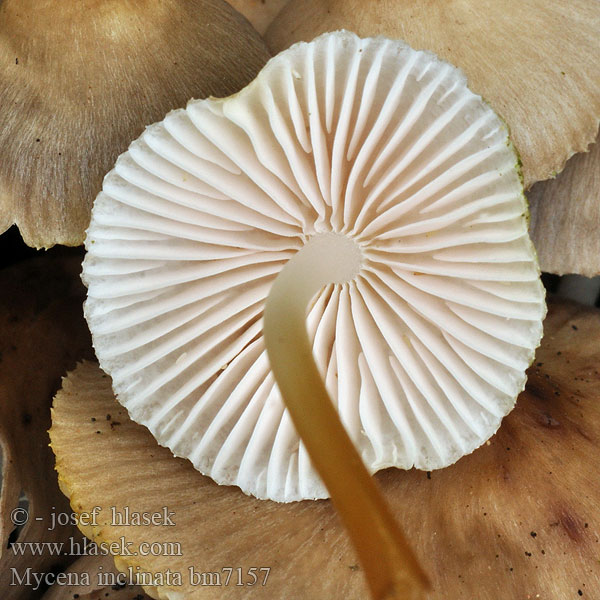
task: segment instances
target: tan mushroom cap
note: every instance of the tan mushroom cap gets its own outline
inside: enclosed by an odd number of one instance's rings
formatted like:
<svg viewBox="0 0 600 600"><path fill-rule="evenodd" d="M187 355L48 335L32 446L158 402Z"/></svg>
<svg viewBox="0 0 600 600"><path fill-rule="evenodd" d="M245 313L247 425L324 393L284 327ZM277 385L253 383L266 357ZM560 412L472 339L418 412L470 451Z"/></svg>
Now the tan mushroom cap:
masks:
<svg viewBox="0 0 600 600"><path fill-rule="evenodd" d="M253 26L260 34L264 34L270 24L285 5L288 0L227 0L234 8L246 17Z"/></svg>
<svg viewBox="0 0 600 600"><path fill-rule="evenodd" d="M0 271L0 457L0 587L2 600L19 600L36 596L33 591L18 585L11 585L13 568L23 577L27 568L36 573L44 573L55 567L65 567L72 559L68 555L54 556L49 552L34 555L26 549L23 554L14 553L11 542L68 542L69 538L82 539L73 525L52 528L52 514L70 511L57 485L47 431L50 425L50 405L64 372L75 367L78 360L93 357L91 342L81 309L84 291L78 276L81 259L79 252L69 251L73 256L46 255ZM18 506L21 495L28 501L19 508L28 510L30 519L17 530L10 514ZM21 512L16 517L17 522L25 518Z"/></svg>
<svg viewBox="0 0 600 600"><path fill-rule="evenodd" d="M191 97L224 96L233 93L249 82L269 57L264 43L248 22L223 0L203 0L151 2L147 0L111 0L99 3L94 0L58 3L47 0L5 0L0 7L0 59L3 66L0 82L0 233L16 222L26 243L38 248L59 244L82 245L93 199L101 187L102 178L128 143L142 132L145 125L161 118L168 110L184 105Z"/></svg>
<svg viewBox="0 0 600 600"><path fill-rule="evenodd" d="M372 2L368 0L290 0L269 28L265 39L272 50L277 52L300 40L308 41L323 32L346 28L363 37L377 35L402 39L415 48L430 50L465 71L470 89L486 98L510 126L514 143L522 158L525 187L550 177L562 169L567 159L574 153L584 151L596 135L600 113L600 95L597 90L600 79L600 4L595 0L577 0L567 3L551 3L534 0L498 2L494 0L465 0L452 2L421 0L414 2Z"/></svg>
<svg viewBox="0 0 600 600"><path fill-rule="evenodd" d="M537 183L528 193L531 212L530 232L537 250L540 266L543 271L561 275L572 273L577 273L590 277L600 274L600 144L598 138L587 153L580 153L571 158L562 172L553 180Z"/></svg>
<svg viewBox="0 0 600 600"><path fill-rule="evenodd" d="M566 598L590 595L600 582L597 543L600 527L600 485L597 479L599 408L600 311L571 304L552 304L546 323L546 335L530 373L528 387L496 436L485 446L447 469L431 474L387 470L376 477L432 582L431 600L465 598L497 600L499 588L507 598ZM85 363L65 379L63 389L55 399L51 437L61 484L75 511L87 511L96 505L103 507L97 527L86 529L85 534L108 542L124 536L135 551L141 542L180 542L183 556L117 557L117 566L124 571L129 567L154 575L167 571L182 573L182 585L148 587L148 594L163 598L324 598L356 600L366 598L365 584L354 553L329 501L282 504L249 498L235 488L219 486L193 469L189 462L172 457L167 449L159 447L145 428L128 420L126 412L114 399L109 380L94 364ZM271 567L266 586L192 586L186 578L192 565L196 572L219 572L225 577L224 567L242 568L243 582L250 581L248 568ZM168 507L176 526L134 527L110 525L110 506L120 510L159 512Z"/></svg>

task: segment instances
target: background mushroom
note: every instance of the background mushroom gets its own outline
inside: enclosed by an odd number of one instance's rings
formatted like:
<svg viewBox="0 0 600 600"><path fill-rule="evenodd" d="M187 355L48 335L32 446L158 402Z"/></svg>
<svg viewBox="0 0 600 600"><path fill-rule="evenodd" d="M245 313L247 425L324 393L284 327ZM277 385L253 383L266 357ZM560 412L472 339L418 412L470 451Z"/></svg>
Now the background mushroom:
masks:
<svg viewBox="0 0 600 600"><path fill-rule="evenodd" d="M280 301L314 296L307 322L318 366L353 442L371 472L390 466L440 469L475 449L493 434L523 388L526 370L540 338L544 295L525 220L525 202L505 126L481 99L467 89L463 74L431 55L383 38L363 40L345 31L298 45L271 60L253 83L231 98L193 102L147 130L116 163L95 203L87 239L83 275L89 291L85 311L101 366L112 376L114 389L134 420L147 425L158 440L220 483L237 485L252 495L284 501L327 496L285 409L270 369L261 332L263 306L273 280L290 258L313 252L305 271L293 273ZM322 287L320 267L349 284ZM273 324L278 337L291 313L280 303L284 316ZM297 362L293 371L303 377L303 362Z"/></svg>
<svg viewBox="0 0 600 600"><path fill-rule="evenodd" d="M101 3L91 0L58 3L47 0L4 0L0 7L0 59L4 67L0 76L0 233L16 222L26 243L39 249L57 244L82 245L93 199L101 187L102 178L132 138L170 109L184 105L191 97L222 96L235 92L252 79L269 56L263 42L241 15L222 0L168 0L161 2L113 0Z"/></svg>
<svg viewBox="0 0 600 600"><path fill-rule="evenodd" d="M600 5L594 0L576 0L567 4L542 2L538 0L482 1L447 2L419 0L415 2L371 2L367 0L290 0L267 30L266 39L271 51L278 52L299 40L308 41L323 32L345 28L364 36L383 35L405 41L415 48L429 50L465 71L472 90L482 95L508 123L513 140L522 160L525 187L561 172L567 159L576 152L584 152L596 136L600 117L600 97L598 90L600 63L597 59L600 51Z"/></svg>
<svg viewBox="0 0 600 600"><path fill-rule="evenodd" d="M500 589L506 598L594 598L600 579L596 550L600 532L600 490L596 473L600 420L599 385L600 311L566 303L552 304L545 322L546 334L530 372L527 388L495 437L479 450L446 469L429 474L416 471L387 470L376 476L431 579L433 589L429 599L476 598L480 600L497 600ZM180 541L183 557L117 558L118 567L139 566L146 573L160 573L169 568L187 575L190 564L197 565L196 572L225 574L223 566L240 567L245 584L253 580L247 575L249 567L271 568L265 587L185 586L146 590L154 597L185 598L333 598L364 599L366 592L363 574L329 501L281 504L249 498L233 487L218 486L194 470L188 461L174 458L167 449L160 447L145 428L129 421L125 410L115 401L108 378L94 364L85 363L67 377L54 405L51 437L61 484L76 511L102 505L105 521L87 534L101 540L117 540L123 535L136 546L143 541ZM160 511L164 505L175 513L176 528L115 527L108 524L110 507L130 506L131 510ZM90 421L90 414L96 416L101 429ZM101 418L110 412L112 421Z"/></svg>
<svg viewBox="0 0 600 600"><path fill-rule="evenodd" d="M528 194L531 207L531 222L530 227L532 238L536 246L542 270L559 275L577 273L590 277L600 274L600 145L597 140L586 153L580 153L571 158L564 169L555 179L539 183L532 187Z"/></svg>

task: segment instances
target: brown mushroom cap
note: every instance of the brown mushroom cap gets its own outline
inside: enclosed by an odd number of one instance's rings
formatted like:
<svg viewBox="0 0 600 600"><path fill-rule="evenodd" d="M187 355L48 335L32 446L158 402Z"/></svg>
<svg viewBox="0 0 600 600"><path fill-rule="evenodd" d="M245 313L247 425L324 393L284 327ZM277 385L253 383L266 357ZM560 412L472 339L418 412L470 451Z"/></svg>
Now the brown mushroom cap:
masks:
<svg viewBox="0 0 600 600"><path fill-rule="evenodd" d="M541 269L547 272L558 274L578 273L590 277L600 274L600 142L598 138L587 153L580 153L571 158L564 169L555 179L537 183L528 193L531 213L530 233L536 247Z"/></svg>
<svg viewBox="0 0 600 600"><path fill-rule="evenodd" d="M54 463L47 432L50 425L50 405L65 370L74 368L79 359L93 357L90 337L82 313L84 290L79 278L81 257L78 251L65 251L66 256L57 256L53 253L3 269L0 273L0 465L1 472L0 521L0 587L2 600L12 600L37 597L34 589L12 584L12 568L23 577L27 568L37 573L64 566L73 560L70 556L56 556L47 551L36 555L26 549L23 554L15 553L10 545L14 542L67 542L72 535L78 541L80 537L74 525L52 528L52 513L69 512L69 507L58 487L53 469ZM10 514L19 504L20 496L26 499L25 507L30 517L21 529L14 526L23 519L23 512L13 521Z"/></svg>
<svg viewBox="0 0 600 600"><path fill-rule="evenodd" d="M566 303L552 304L545 325L547 331L530 374L527 388L495 437L479 450L446 469L428 475L415 471L386 470L376 477L432 582L431 599L476 598L480 600L497 600L499 588L505 598L568 598L591 594L600 580L597 546L600 529L600 486L596 473L599 456L598 432L600 428L599 375L600 311ZM85 528L85 534L109 542L125 536L135 550L142 541L180 542L183 556L117 557L118 568L138 567L148 573L181 572L184 579L182 586L150 586L147 590L153 597L170 598L328 598L363 599L367 591L354 553L329 501L280 504L248 497L235 488L219 486L193 469L189 462L172 457L168 450L160 448L144 427L130 422L125 411L114 399L109 380L94 364L85 363L65 379L63 389L55 399L51 437L61 485L76 511L87 511L96 505L103 507L97 527ZM241 567L245 583L251 567L271 567L266 586L240 588L233 586L193 586L186 581L190 565L198 572L218 572L224 577L223 567ZM110 506L121 512L126 505L133 512L170 510L176 526L132 527L111 525Z"/></svg>
<svg viewBox="0 0 600 600"><path fill-rule="evenodd" d="M323 32L346 28L363 37L377 35L402 39L415 48L429 50L465 71L471 90L485 97L510 126L513 140L521 156L525 186L552 176L562 169L567 159L574 153L584 151L596 135L600 113L598 86L600 79L600 4L595 0L576 0L567 3L514 0L499 2L492 0L465 0L458 2L419 0L411 2L375 2L368 0L290 0L268 29L265 39L272 50L277 52L300 40L308 41Z"/></svg>
<svg viewBox="0 0 600 600"><path fill-rule="evenodd" d="M223 0L162 1L134 0L55 2L47 0L5 0L0 7L0 61L3 66L0 82L0 233L16 222L26 243L38 248L59 244L82 245L92 202L101 187L102 178L120 153L142 132L145 125L161 119L168 110L184 105L191 97L226 96L246 85L269 58L265 45L248 22Z"/></svg>

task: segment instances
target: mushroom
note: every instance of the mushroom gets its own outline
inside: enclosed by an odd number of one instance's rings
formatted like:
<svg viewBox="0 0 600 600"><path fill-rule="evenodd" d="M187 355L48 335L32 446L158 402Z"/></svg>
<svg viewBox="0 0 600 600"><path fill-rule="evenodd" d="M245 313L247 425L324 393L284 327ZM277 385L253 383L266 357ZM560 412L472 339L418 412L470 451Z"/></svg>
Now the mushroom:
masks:
<svg viewBox="0 0 600 600"><path fill-rule="evenodd" d="M469 91L462 73L433 55L384 38L362 40L349 32L336 32L296 46L272 59L250 85L231 98L194 101L152 126L118 159L94 205L82 275L89 291L85 310L101 367L112 376L116 394L134 420L147 426L158 441L221 484L238 484L247 494L283 501L327 497L329 492L357 538L362 560L372 562L368 575L387 563L370 548L390 543L389 561L402 543L360 461L362 457L371 473L389 466L430 470L444 467L478 447L494 433L525 385L525 373L541 337L545 298L525 219L526 205L507 128L482 99ZM339 422L318 377L322 374L351 440ZM266 345L262 335L262 311L272 285L264 321ZM309 302L309 341L304 333L306 306ZM312 365L311 348L315 351L319 371ZM390 531L394 540L374 539ZM382 518L378 527L368 520Z"/></svg>
<svg viewBox="0 0 600 600"><path fill-rule="evenodd" d="M144 125L161 117L170 109L183 105L189 98L231 94L250 81L269 57L265 45L245 19L223 0L202 0L150 2L146 0L99 2L93 0L54 2L47 0L4 0L0 7L0 56L3 67L0 79L0 233L16 222L26 243L39 249L57 244L82 245L94 197L101 188L102 177L131 140L142 132Z"/></svg>
<svg viewBox="0 0 600 600"><path fill-rule="evenodd" d="M343 28L352 30L362 36L383 35L404 40L412 46L432 51L465 71L472 89L483 96L508 123L513 141L522 159L525 188L529 188L534 182L546 179L561 171L567 159L575 153L584 151L596 137L600 116L600 95L597 90L600 79L600 4L595 0L577 0L567 3L550 3L537 0L469 0L451 2L425 0L388 2L374 2L367 0L290 0L268 29L265 39L273 52L278 52L298 41L309 41L322 32Z"/></svg>
<svg viewBox="0 0 600 600"><path fill-rule="evenodd" d="M526 207L505 126L482 100L467 89L463 74L432 55L384 38L362 40L349 32L337 32L294 47L271 60L251 85L230 98L190 102L144 132L117 161L94 205L82 275L88 289L85 312L101 367L111 375L117 395L135 421L145 424L159 441L220 483L238 485L247 493L280 501L327 497L327 491L309 462L288 417L267 360L261 317L267 295L278 274L280 297L271 303L284 313L271 322L276 346L296 302L303 332L305 307L312 298L307 322L317 363L349 434L371 472L390 466L430 470L449 465L490 438L524 386L525 374L541 336L545 297L525 220ZM303 361L294 366L302 379Z"/></svg>
<svg viewBox="0 0 600 600"><path fill-rule="evenodd" d="M600 414L598 364L600 360L600 310L569 303L550 303L543 338L525 391L497 434L483 448L444 470L430 473L389 469L375 476L432 581L430 600L521 598L580 598L594 598L600 576L596 545L600 534L600 489L598 477ZM218 486L157 444L146 428L130 421L124 408L115 401L109 380L95 364L84 363L66 377L54 403L51 438L62 488L70 497L73 509L82 512L101 506L98 526L84 532L98 540L117 541L123 535L135 550L141 542L180 542L183 556L159 556L116 557L120 569L149 574L182 573L182 585L146 590L155 598L236 598L251 594L253 598L322 598L364 600L367 591L362 570L329 501L282 504L249 498L234 487ZM111 524L111 507L122 514L126 505L133 512L160 513L166 505L176 526L132 527ZM192 585L189 579L191 564L198 583L220 575L222 586ZM252 583L251 568L256 568L257 585L236 588L238 573L244 584ZM233 572L228 586L224 585L230 567ZM260 585L269 569L266 586Z"/></svg>
<svg viewBox="0 0 600 600"><path fill-rule="evenodd" d="M541 270L561 275L575 273L591 277L600 274L600 145L597 139L587 153L580 153L571 158L562 172L553 180L537 183L528 193L531 209L530 232L537 249Z"/></svg>
<svg viewBox="0 0 600 600"><path fill-rule="evenodd" d="M54 555L50 552L35 553L25 546L21 546L22 552L16 550L16 543L68 543L70 538L81 540L72 522L56 525L56 514L69 512L68 505L58 487L53 467L54 459L49 447L47 431L50 425L50 405L64 372L75 367L78 360L94 358L90 338L82 313L84 290L79 279L81 254L70 249L58 256L54 253L23 262L0 271L0 401L0 588L3 600L16 600L37 597L42 593L16 584L15 576L26 577L26 570L42 573L68 565L72 558L62 554Z"/></svg>

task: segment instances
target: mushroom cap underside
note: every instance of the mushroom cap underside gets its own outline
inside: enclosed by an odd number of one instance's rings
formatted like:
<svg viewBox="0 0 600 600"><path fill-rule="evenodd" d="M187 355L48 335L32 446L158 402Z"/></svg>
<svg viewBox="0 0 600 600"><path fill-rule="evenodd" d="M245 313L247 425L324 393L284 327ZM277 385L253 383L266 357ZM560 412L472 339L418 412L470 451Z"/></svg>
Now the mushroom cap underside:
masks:
<svg viewBox="0 0 600 600"><path fill-rule="evenodd" d="M192 102L146 130L110 171L94 206L82 276L89 289L85 310L100 365L111 375L116 393L135 421L146 424L158 440L220 483L238 485L249 494L286 501L327 496L289 417L271 373L262 336L262 309L272 282L288 259L319 234L346 237L362 256L362 269L351 282L326 286L312 301L307 321L316 361L346 428L371 472L390 466L430 470L446 466L489 439L514 404L542 332L544 296L534 252L527 233L526 207L514 154L505 125L482 99L468 90L463 73L432 55L384 38L361 39L348 32L336 32L296 46L272 59L254 82L233 97Z"/></svg>

